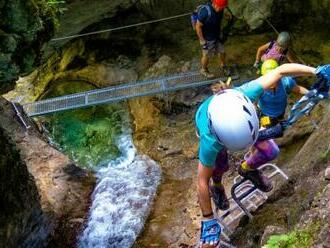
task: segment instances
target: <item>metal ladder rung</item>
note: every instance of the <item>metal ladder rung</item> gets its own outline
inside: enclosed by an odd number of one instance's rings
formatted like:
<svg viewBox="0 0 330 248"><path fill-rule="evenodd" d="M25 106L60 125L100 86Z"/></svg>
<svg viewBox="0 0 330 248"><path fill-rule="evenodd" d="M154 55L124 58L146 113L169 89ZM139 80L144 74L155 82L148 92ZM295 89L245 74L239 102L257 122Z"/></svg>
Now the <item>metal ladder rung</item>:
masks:
<svg viewBox="0 0 330 248"><path fill-rule="evenodd" d="M262 192L258 190L254 190L253 193L242 200L242 202L248 210L253 211L255 211L260 205L268 199L267 195ZM234 202L234 206L227 212L233 213L225 217L220 219L226 220L225 219L229 221L223 221L229 225L233 223L233 222L237 220L244 215L244 211ZM234 213L236 212L237 214Z"/></svg>
<svg viewBox="0 0 330 248"><path fill-rule="evenodd" d="M229 242L229 235L233 233L230 226L239 220L242 216L246 215L250 218L252 218L251 212L256 210L260 206L269 198L266 193L261 191L254 186L250 181L245 179L240 176L234 177L234 184L232 187L232 197L230 198L232 207L221 215L216 217L224 230L223 235ZM278 175L279 175L286 180L288 180L288 176L279 168L274 164L268 163L259 167L258 169L263 171L271 179Z"/></svg>

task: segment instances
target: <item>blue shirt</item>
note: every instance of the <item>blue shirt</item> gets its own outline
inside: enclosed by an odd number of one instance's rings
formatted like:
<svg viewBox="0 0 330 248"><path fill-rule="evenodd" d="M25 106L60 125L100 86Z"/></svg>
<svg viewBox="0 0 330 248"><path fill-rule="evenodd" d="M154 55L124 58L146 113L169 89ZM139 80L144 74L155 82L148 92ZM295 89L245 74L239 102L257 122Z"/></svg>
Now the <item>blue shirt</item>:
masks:
<svg viewBox="0 0 330 248"><path fill-rule="evenodd" d="M214 96L211 96L202 103L198 109L195 116L195 121L198 133L200 138L199 149L199 159L204 166L210 167L214 166L217 154L224 148L217 140L211 132L209 128L209 121L207 113L210 102ZM258 79L256 79L236 88L235 89L241 92L246 96L253 102L257 100L264 91Z"/></svg>
<svg viewBox="0 0 330 248"><path fill-rule="evenodd" d="M213 8L211 3L207 3L209 4L204 5L199 9L198 14L198 20L203 24L202 29L204 39L208 41L219 39L220 35L221 20L222 20L223 15L223 11L217 12Z"/></svg>
<svg viewBox="0 0 330 248"><path fill-rule="evenodd" d="M268 116L269 116L274 118L279 117L284 114L287 106L287 96L292 90L296 85L296 81L291 77L283 77L275 89L273 89L265 90L263 94L260 97L258 104L262 114Z"/></svg>

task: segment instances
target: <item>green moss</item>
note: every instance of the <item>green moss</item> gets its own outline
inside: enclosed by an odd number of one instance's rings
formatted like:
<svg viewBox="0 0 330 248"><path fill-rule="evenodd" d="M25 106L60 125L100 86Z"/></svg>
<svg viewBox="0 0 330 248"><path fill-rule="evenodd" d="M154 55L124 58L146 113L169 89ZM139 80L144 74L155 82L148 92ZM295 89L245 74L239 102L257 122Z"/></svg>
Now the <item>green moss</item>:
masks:
<svg viewBox="0 0 330 248"><path fill-rule="evenodd" d="M309 226L302 230L296 230L291 232L287 234L279 235L274 235L270 237L266 245L267 248L307 248L311 247L316 235L318 232L320 228L320 224L321 223L317 222L309 225Z"/></svg>

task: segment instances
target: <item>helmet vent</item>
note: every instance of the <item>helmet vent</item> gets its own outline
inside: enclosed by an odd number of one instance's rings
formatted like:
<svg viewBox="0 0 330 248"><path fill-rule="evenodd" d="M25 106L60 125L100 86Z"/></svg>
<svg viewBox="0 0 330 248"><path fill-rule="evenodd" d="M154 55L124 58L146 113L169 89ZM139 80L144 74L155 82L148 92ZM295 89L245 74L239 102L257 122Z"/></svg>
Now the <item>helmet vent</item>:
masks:
<svg viewBox="0 0 330 248"><path fill-rule="evenodd" d="M246 96L244 94L244 99L245 99L248 104L249 102Z"/></svg>
<svg viewBox="0 0 330 248"><path fill-rule="evenodd" d="M246 107L244 104L243 109L243 110L249 114L251 116L252 116L250 112Z"/></svg>
<svg viewBox="0 0 330 248"><path fill-rule="evenodd" d="M254 139L255 141L256 135L255 130L252 134L253 141Z"/></svg>
<svg viewBox="0 0 330 248"><path fill-rule="evenodd" d="M253 132L253 126L251 122L249 121L248 120L249 127L251 132Z"/></svg>

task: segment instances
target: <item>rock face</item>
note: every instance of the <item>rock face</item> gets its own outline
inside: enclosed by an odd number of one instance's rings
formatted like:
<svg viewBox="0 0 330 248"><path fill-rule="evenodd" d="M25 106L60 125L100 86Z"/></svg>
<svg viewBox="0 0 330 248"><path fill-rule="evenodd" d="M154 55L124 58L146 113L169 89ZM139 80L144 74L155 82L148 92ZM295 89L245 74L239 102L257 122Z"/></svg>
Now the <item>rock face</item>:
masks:
<svg viewBox="0 0 330 248"><path fill-rule="evenodd" d="M79 33L83 30L89 26L102 20L102 19L114 17L119 11L125 10L133 6L135 1L131 0L114 0L110 1L106 0L100 0L96 1L90 0L74 0L69 3L65 5L67 9L60 18L59 23L60 21L61 28L56 32L55 37L60 37L74 35ZM60 44L64 44L61 41Z"/></svg>
<svg viewBox="0 0 330 248"><path fill-rule="evenodd" d="M54 23L54 9L44 0L17 0L9 1L1 0L0 3L0 80L0 92L5 92L13 86L13 82L17 79L19 75L25 74L31 72L39 63L41 46L52 37L55 28Z"/></svg>
<svg viewBox="0 0 330 248"><path fill-rule="evenodd" d="M0 77L2 93L13 87L13 82L21 75L31 72L41 60L41 48L46 45L45 51L52 50L47 48L60 47L71 39L46 43L52 36L59 37L68 36L103 28L102 26L92 26L110 18L120 18L124 20L125 25L140 22L135 16L139 10L141 16L145 14L150 18L161 18L175 14L188 13L194 9L197 5L206 1L190 1L186 0L182 1L168 0L170 1L145 0L135 1L131 0L119 1L103 1L80 0L68 1L65 5L66 9L58 20L59 27L55 33L56 20L54 16L58 8L48 4L46 0L30 0L26 1L20 0L8 1L0 0L0 7ZM247 1L231 0L229 5L235 16L252 30L267 26L267 18L278 28L287 28L298 20L302 21L306 17L325 25L329 22L330 0L315 1L309 0L300 1L296 0L288 2L283 0L278 1L270 0L263 1L259 0ZM181 22L172 27L186 27L190 24L185 18ZM119 26L111 23L106 28ZM105 37L113 36L106 32Z"/></svg>
<svg viewBox="0 0 330 248"><path fill-rule="evenodd" d="M19 242L23 240L27 243L33 244L35 242L41 244L45 238L45 234L49 233L48 223L47 218L43 215L39 200L39 196L36 184L32 176L28 171L25 163L20 158L19 152L13 142L8 136L8 134L2 127L0 130L0 144L1 148L0 153L0 209L0 247L5 244L9 247L16 247ZM4 111L1 108L1 113Z"/></svg>
<svg viewBox="0 0 330 248"><path fill-rule="evenodd" d="M82 222L75 219L84 219L89 203L89 196L95 183L92 176L76 166L64 155L52 147L32 128L27 132L22 125L18 122L9 102L1 98L0 130L2 147L0 168L1 172L1 191L2 199L1 206L5 206L5 210L0 212L0 244L8 243L13 247L20 245L24 247L40 247L55 242L63 247L74 244L76 236ZM53 233L60 235L54 237Z"/></svg>

